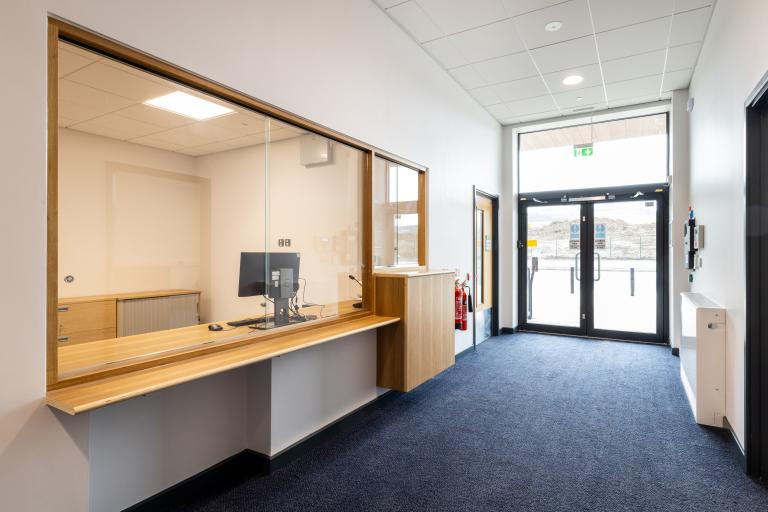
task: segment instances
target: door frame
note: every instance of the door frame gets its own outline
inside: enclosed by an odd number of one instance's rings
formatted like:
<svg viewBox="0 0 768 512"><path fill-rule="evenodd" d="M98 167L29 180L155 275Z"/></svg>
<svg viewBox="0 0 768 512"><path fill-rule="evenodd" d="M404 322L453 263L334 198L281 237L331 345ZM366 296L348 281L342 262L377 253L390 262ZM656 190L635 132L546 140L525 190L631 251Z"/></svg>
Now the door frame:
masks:
<svg viewBox="0 0 768 512"><path fill-rule="evenodd" d="M762 142L768 138L768 72L745 101L745 168L744 172L745 192L745 311L746 321L745 344L745 381L745 432L744 445L746 474L759 478L768 478L768 391L768 344L765 340L768 333L768 321L765 317L765 310L768 305L768 270L762 265L768 255L768 220L764 212L768 206L768 160L768 145Z"/></svg>
<svg viewBox="0 0 768 512"><path fill-rule="evenodd" d="M490 200L492 205L492 228L491 232L493 240L492 249L492 298L493 306L491 310L491 337L499 335L499 238L499 196L479 189L473 184L472 209L472 274L472 296L476 306L477 292L476 266L477 262L477 224L476 220L477 196L479 195ZM473 333L473 349L476 349L477 339L476 307L473 307L472 315Z"/></svg>
<svg viewBox="0 0 768 512"><path fill-rule="evenodd" d="M518 331L542 332L605 339L611 339L669 345L669 255L668 184L649 184L645 185L545 192L520 194L518 205L518 319ZM597 203L638 201L653 199L658 201L657 218L657 298L657 333L639 333L594 329L593 292L593 283L589 279L581 280L581 314L587 317L580 319L579 327L556 326L541 324L528 324L527 319L527 245L527 208L533 204L546 205L581 205L580 216L582 226L593 219L593 205ZM589 250L581 253L580 263L583 276L593 275L594 263ZM588 229L581 229L581 247L593 247L593 233Z"/></svg>

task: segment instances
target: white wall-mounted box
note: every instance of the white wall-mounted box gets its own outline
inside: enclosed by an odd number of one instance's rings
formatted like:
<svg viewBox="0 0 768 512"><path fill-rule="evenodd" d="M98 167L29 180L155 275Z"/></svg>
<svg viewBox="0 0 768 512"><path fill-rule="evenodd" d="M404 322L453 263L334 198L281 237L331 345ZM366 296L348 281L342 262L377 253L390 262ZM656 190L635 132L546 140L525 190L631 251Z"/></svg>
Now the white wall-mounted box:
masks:
<svg viewBox="0 0 768 512"><path fill-rule="evenodd" d="M725 414L725 338L726 310L699 293L685 292L681 296L681 323L682 333L680 351L680 363L681 379L697 423L717 427L723 427L723 418Z"/></svg>

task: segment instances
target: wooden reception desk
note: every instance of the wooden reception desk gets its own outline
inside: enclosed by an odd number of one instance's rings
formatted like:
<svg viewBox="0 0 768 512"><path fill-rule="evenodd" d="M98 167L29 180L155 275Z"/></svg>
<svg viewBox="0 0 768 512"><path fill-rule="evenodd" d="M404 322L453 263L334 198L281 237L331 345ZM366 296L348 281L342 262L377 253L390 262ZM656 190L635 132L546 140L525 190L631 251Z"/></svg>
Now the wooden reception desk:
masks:
<svg viewBox="0 0 768 512"><path fill-rule="evenodd" d="M77 414L127 399L254 363L365 331L377 330L377 382L379 386L407 392L454 364L453 297L453 271L412 271L375 274L375 311L360 311L348 313L328 323L309 324L269 331L257 331L244 327L222 332L209 331L206 324L94 342L68 347L62 359L62 369L91 368L85 374L75 375L47 393L47 404L70 414ZM154 351L154 355L146 360L136 355Z"/></svg>

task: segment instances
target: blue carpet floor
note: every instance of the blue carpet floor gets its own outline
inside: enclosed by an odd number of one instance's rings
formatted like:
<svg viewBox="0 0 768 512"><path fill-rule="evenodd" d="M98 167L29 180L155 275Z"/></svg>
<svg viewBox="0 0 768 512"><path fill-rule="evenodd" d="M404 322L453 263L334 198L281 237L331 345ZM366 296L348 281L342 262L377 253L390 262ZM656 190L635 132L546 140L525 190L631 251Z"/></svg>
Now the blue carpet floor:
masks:
<svg viewBox="0 0 768 512"><path fill-rule="evenodd" d="M365 414L342 432L271 475L249 480L220 494L179 509L191 511L569 511L768 511L768 490L745 476L727 433L695 425L679 379L679 361L666 347L529 334L519 334L490 339L434 380Z"/></svg>

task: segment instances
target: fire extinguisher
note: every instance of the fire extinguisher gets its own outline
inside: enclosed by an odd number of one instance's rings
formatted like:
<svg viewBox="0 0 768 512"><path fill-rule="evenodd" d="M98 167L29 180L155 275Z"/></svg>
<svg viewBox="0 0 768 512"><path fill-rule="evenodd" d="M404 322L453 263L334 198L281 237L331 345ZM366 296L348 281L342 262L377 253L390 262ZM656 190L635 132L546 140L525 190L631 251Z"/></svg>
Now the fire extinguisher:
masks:
<svg viewBox="0 0 768 512"><path fill-rule="evenodd" d="M469 294L467 290L469 289L468 283L470 278L468 273L466 280L460 283L458 279L456 280L455 299L455 329L466 331L468 327L468 312Z"/></svg>
<svg viewBox="0 0 768 512"><path fill-rule="evenodd" d="M455 285L455 329L462 330L462 325L467 321L464 313L464 304L466 304L466 292L462 284L461 284L457 278Z"/></svg>

